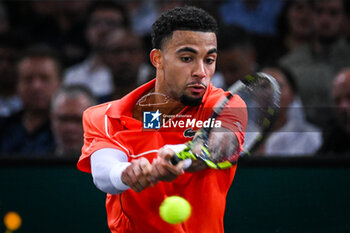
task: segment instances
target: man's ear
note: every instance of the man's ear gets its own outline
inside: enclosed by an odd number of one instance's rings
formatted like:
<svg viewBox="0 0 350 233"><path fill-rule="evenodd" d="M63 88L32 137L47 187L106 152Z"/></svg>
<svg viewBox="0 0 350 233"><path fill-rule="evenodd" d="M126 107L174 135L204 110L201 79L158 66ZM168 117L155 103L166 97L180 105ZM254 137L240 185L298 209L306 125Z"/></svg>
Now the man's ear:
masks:
<svg viewBox="0 0 350 233"><path fill-rule="evenodd" d="M153 49L150 53L150 59L153 66L157 69L162 69L162 52L158 49Z"/></svg>

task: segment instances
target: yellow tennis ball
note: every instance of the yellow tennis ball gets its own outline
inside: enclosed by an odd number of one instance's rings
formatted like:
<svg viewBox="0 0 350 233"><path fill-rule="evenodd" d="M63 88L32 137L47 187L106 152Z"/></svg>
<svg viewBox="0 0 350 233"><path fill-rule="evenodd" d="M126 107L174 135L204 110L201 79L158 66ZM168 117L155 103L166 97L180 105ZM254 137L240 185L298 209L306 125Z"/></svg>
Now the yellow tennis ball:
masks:
<svg viewBox="0 0 350 233"><path fill-rule="evenodd" d="M14 231L18 229L21 226L22 220L19 214L15 212L9 212L5 215L4 220L4 221L6 228L12 231Z"/></svg>
<svg viewBox="0 0 350 233"><path fill-rule="evenodd" d="M183 222L188 219L191 214L191 206L189 202L185 199L179 196L170 196L165 199L162 203L159 208L160 217L165 221L171 224L175 224Z"/></svg>

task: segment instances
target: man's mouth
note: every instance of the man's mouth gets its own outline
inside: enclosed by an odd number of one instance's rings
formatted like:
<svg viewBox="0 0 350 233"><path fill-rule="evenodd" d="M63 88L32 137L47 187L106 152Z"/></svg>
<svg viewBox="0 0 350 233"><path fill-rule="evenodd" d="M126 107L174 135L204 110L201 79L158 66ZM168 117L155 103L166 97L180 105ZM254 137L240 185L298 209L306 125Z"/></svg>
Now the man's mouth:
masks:
<svg viewBox="0 0 350 233"><path fill-rule="evenodd" d="M203 84L190 84L188 85L187 86L187 87L192 94L196 95L200 95L204 94L205 90L206 90L206 86Z"/></svg>

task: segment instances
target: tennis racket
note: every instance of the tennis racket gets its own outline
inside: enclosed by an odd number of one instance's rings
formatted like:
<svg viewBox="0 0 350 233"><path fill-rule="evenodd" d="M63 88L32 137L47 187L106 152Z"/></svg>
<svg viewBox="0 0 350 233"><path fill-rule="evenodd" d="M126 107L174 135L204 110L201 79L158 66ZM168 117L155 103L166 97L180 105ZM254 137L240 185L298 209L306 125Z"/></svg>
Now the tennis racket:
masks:
<svg viewBox="0 0 350 233"><path fill-rule="evenodd" d="M248 116L248 121L245 136L245 141L243 147L243 151L237 154L237 146L233 146L234 142L224 143L225 138L219 138L223 140L220 144L230 148L225 152L218 156L216 152L214 157L211 152L218 148L210 148L209 140L213 127L204 127L198 130L194 139L186 143L186 149L176 153L171 159L171 163L175 165L180 161L190 158L195 160L199 159L203 161L210 167L216 169L224 169L236 164L239 156L244 156L249 155L255 151L261 144L268 134L278 113L280 98L280 89L278 84L274 78L267 74L262 72L248 75L234 83L228 90L229 94L218 101L214 108L210 119L217 119L224 110L232 96L238 95L243 99L247 106ZM199 144L200 149L197 148Z"/></svg>

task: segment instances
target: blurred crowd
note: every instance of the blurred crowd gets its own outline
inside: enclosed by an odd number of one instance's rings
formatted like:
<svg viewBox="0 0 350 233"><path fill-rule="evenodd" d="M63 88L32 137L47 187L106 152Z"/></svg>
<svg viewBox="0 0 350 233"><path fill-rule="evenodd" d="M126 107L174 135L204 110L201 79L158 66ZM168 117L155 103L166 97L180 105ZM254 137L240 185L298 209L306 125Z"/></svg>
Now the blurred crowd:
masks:
<svg viewBox="0 0 350 233"><path fill-rule="evenodd" d="M212 80L213 85L225 89L244 75L261 70L275 77L280 85L282 94L280 114L269 136L257 153L262 156L329 156L350 155L350 1L342 0L153 0L132 0L99 1L85 0L59 1L41 0L21 1L1 0L0 8L0 156L49 157L78 157L83 143L82 114L85 109L96 104L120 98L132 90L156 76L148 58L151 48L151 25L161 12L182 5L192 5L203 8L214 16L219 24L217 70Z"/></svg>

